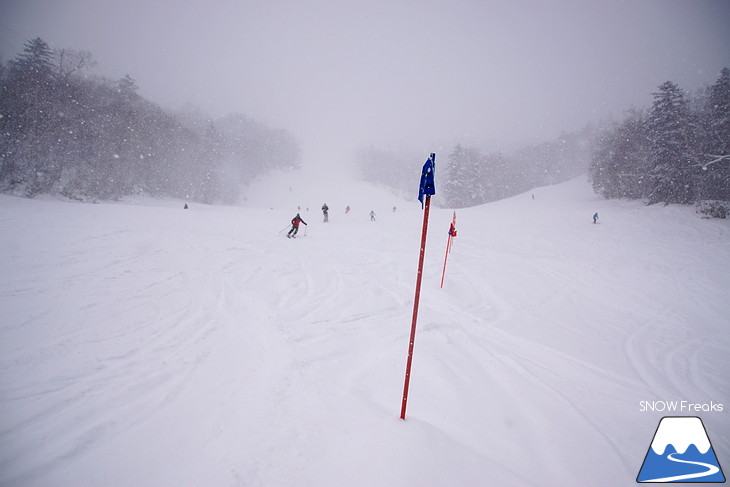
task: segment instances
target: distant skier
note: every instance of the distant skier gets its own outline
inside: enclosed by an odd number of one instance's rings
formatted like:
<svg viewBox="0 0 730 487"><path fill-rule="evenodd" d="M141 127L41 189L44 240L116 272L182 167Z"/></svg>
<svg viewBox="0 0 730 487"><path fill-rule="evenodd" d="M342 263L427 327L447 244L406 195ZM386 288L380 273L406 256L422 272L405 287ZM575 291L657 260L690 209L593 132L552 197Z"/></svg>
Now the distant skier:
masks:
<svg viewBox="0 0 730 487"><path fill-rule="evenodd" d="M449 236L454 237L458 236L457 235L457 230L453 222L453 220L451 224L450 223Z"/></svg>
<svg viewBox="0 0 730 487"><path fill-rule="evenodd" d="M321 209L322 209L324 220L324 222L328 222L328 212L329 208L326 203L324 203Z"/></svg>
<svg viewBox="0 0 730 487"><path fill-rule="evenodd" d="M188 209L188 206L186 202L184 205L184 209Z"/></svg>
<svg viewBox="0 0 730 487"><path fill-rule="evenodd" d="M287 238L296 238L296 234L297 234L300 223L303 223L306 227L307 223L301 218L299 213L297 213L297 214L291 221L292 227L288 233L287 234Z"/></svg>
<svg viewBox="0 0 730 487"><path fill-rule="evenodd" d="M345 213L347 214L349 213L351 208L350 208L349 204L345 209Z"/></svg>
<svg viewBox="0 0 730 487"><path fill-rule="evenodd" d="M597 212L595 214L594 212L593 219L593 223L596 224L598 219L599 219L599 216Z"/></svg>
<svg viewBox="0 0 730 487"><path fill-rule="evenodd" d="M376 215L375 215L374 211L371 210L370 215L370 217L371 221L375 221L375 219Z"/></svg>
<svg viewBox="0 0 730 487"><path fill-rule="evenodd" d="M394 214L396 211L396 206L394 206L392 210Z"/></svg>

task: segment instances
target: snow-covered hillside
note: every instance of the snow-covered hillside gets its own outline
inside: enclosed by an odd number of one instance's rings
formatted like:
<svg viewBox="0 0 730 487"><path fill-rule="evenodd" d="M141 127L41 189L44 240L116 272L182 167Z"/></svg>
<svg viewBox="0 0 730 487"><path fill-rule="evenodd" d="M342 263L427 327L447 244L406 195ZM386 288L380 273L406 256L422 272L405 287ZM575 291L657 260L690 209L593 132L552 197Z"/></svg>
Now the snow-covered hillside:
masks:
<svg viewBox="0 0 730 487"><path fill-rule="evenodd" d="M457 211L458 230L442 290L439 286L451 210L432 209L406 422L399 419L422 218L416 195L419 167L415 168L413 201L402 201L379 189L338 179L335 185L296 174L280 175L249 189L244 207L203 206L153 200L97 205L0 197L0 486L606 486L633 485L660 418L665 415L701 415L721 465L730 465L730 333L730 228L726 221L702 220L690 208L598 199L583 178L484 206ZM724 411L642 411L641 400L724 404ZM283 236L298 205L307 224L295 241ZM325 201L331 208L330 222L324 225L319 208ZM597 210L601 218L596 226L590 218Z"/></svg>

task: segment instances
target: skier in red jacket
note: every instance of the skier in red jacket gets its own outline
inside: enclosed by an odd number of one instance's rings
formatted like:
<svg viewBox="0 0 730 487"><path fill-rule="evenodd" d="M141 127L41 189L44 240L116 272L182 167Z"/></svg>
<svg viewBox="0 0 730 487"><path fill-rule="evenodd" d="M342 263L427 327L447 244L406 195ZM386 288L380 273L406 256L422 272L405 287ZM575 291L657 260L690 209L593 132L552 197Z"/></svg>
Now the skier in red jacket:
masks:
<svg viewBox="0 0 730 487"><path fill-rule="evenodd" d="M297 215L291 220L292 226L290 230L287 234L288 239L289 238L295 238L296 235L298 231L299 226L300 222L307 226L307 223L301 218L299 213L297 213Z"/></svg>

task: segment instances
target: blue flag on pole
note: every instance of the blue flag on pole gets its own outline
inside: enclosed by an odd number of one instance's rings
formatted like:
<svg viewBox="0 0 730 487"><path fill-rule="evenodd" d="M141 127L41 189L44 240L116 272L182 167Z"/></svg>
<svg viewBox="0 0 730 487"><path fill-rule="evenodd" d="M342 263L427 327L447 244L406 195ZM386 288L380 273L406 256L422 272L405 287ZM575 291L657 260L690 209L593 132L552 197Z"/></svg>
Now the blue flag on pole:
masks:
<svg viewBox="0 0 730 487"><path fill-rule="evenodd" d="M423 209L424 199L423 201L424 196L431 196L435 194L434 174L435 170L435 153L431 153L429 158L425 163L423 167L420 182L419 194L418 198L421 203Z"/></svg>

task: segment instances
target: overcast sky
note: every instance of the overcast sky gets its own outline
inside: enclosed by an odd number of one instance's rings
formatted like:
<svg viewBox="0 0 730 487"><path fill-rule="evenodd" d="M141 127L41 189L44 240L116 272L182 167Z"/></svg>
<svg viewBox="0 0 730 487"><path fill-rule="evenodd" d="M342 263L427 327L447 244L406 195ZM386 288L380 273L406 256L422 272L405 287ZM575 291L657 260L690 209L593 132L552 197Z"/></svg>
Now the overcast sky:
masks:
<svg viewBox="0 0 730 487"><path fill-rule="evenodd" d="M630 106L649 106L658 85L670 79L689 92L715 82L722 67L730 67L730 0L413 0L206 0L0 0L0 54L5 62L20 53L26 40L40 36L52 46L90 51L99 64L94 72L117 80L127 73L137 81L142 95L170 109L189 102L215 117L235 111L272 126L289 129L303 144L306 159L343 157L354 146L369 145L449 152L457 142L488 150L508 149L522 143L544 141L611 115L619 119Z"/></svg>

